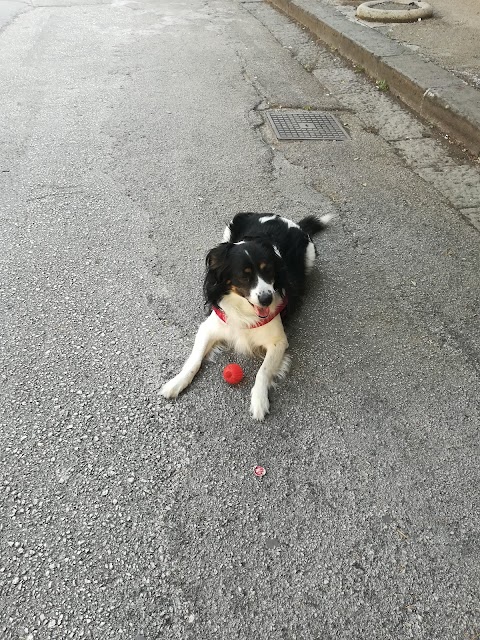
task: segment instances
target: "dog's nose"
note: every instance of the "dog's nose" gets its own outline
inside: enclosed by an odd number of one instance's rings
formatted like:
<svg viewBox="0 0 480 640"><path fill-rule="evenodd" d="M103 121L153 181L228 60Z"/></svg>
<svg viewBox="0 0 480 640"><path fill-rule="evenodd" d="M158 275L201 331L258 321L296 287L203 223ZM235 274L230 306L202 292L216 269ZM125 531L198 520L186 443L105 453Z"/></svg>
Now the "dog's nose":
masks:
<svg viewBox="0 0 480 640"><path fill-rule="evenodd" d="M272 303L273 297L272 293L268 292L262 292L258 297L259 304L264 307L267 307Z"/></svg>

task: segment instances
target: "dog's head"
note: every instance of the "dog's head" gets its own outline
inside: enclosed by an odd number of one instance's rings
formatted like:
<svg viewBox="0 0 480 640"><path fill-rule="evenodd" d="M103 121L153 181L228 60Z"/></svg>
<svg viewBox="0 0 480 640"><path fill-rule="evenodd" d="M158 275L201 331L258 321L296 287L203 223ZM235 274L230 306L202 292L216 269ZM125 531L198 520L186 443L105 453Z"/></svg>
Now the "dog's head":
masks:
<svg viewBox="0 0 480 640"><path fill-rule="evenodd" d="M204 286L205 299L208 304L218 306L225 296L237 297L249 303L253 312L259 319L266 318L275 307L284 293L285 286L282 260L271 244L256 240L246 240L239 243L223 243L211 250L207 255L206 264L207 269Z"/></svg>

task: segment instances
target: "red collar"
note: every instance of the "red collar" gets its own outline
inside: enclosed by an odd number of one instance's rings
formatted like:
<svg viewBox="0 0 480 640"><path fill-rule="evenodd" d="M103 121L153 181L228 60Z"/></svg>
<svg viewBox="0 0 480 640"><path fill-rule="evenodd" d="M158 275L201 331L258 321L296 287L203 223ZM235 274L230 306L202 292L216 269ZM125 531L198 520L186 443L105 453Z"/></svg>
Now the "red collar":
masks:
<svg viewBox="0 0 480 640"><path fill-rule="evenodd" d="M260 327L270 322L286 308L288 301L287 297L285 296L275 310L275 311L265 318L260 320L254 324L249 327L251 329ZM227 323L227 317L224 311L218 307L213 305L212 309L215 313L223 322Z"/></svg>

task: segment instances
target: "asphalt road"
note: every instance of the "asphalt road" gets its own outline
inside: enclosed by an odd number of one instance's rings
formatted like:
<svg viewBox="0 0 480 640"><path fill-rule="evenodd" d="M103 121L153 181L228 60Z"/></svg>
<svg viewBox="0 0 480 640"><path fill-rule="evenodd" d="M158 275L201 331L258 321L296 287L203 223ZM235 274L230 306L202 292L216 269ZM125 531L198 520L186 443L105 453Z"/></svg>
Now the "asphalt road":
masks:
<svg viewBox="0 0 480 640"><path fill-rule="evenodd" d="M6 640L93 638L161 639L356 640L475 640L480 632L479 487L479 235L454 204L475 210L478 168L454 172L456 159L410 115L262 2L129 0L36 0L0 32L0 293L1 317L0 362L0 636ZM224 223L238 210L276 212L297 219L309 214L336 213L337 221L318 241L319 259L303 309L289 330L293 369L272 395L272 413L262 425L248 417L249 390L259 363L241 359L247 381L230 388L220 378L228 353L205 365L188 391L172 404L161 399L158 388L182 365L203 315L201 285L205 252L221 237ZM334 111L351 133L348 142L277 143L261 112L277 105ZM256 463L268 469L261 481L251 472ZM435 158L425 163L426 144Z"/></svg>

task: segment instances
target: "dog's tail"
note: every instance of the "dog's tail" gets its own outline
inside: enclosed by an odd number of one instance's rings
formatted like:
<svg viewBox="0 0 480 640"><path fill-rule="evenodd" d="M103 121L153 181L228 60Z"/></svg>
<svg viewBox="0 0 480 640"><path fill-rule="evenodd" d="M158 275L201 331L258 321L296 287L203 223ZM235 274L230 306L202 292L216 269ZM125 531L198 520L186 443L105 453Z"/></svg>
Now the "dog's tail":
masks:
<svg viewBox="0 0 480 640"><path fill-rule="evenodd" d="M334 217L333 214L327 214L320 217L313 215L307 216L298 223L301 229L310 236L313 236L318 233L324 230L332 219Z"/></svg>

